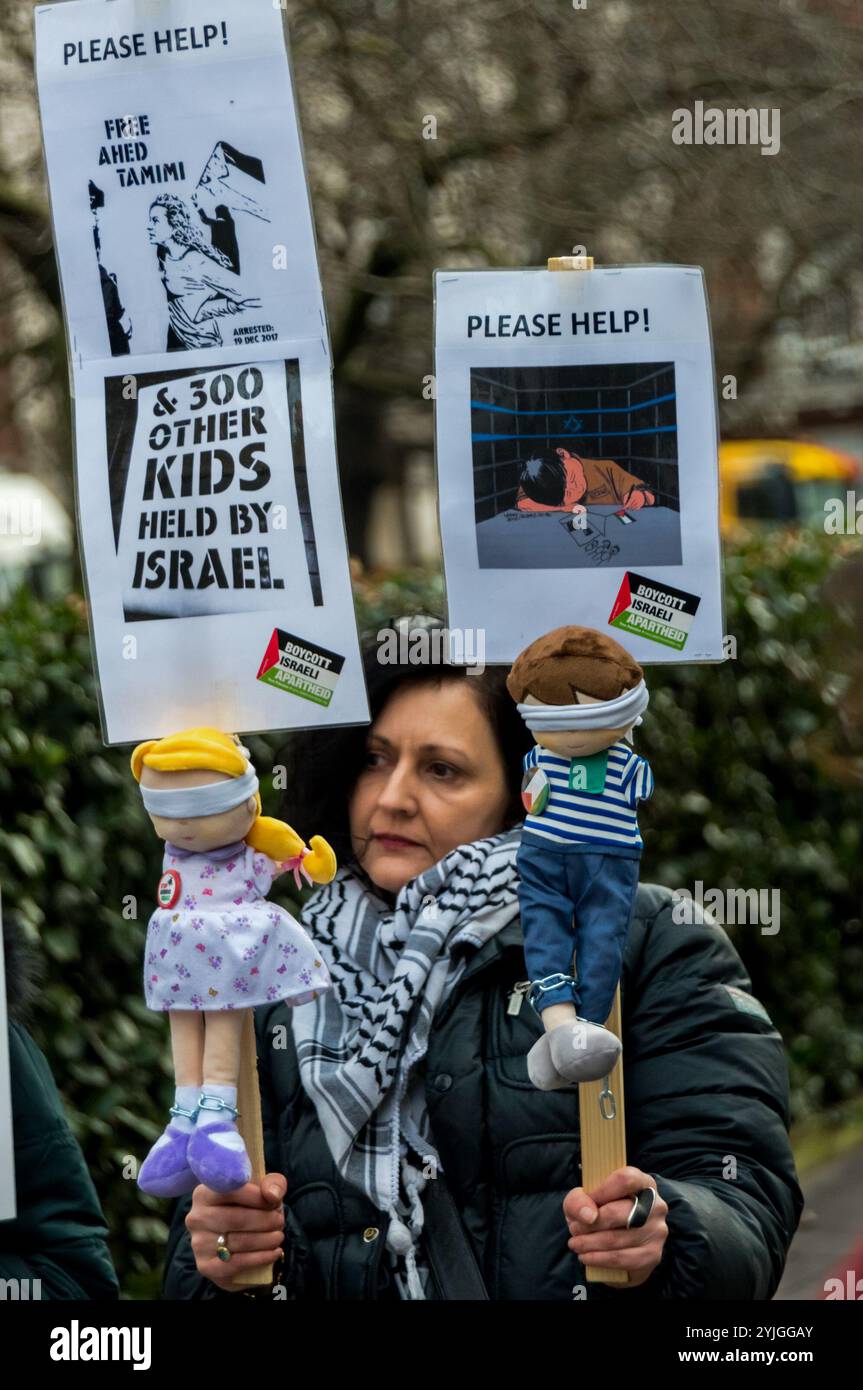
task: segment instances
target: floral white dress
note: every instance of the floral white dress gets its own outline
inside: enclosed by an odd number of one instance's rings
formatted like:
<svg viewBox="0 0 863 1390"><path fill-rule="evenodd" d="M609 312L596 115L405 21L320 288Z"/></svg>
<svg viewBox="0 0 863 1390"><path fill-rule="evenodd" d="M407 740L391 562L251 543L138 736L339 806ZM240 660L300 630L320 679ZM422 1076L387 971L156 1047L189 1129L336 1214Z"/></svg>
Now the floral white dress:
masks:
<svg viewBox="0 0 863 1390"><path fill-rule="evenodd" d="M309 1002L332 984L328 969L303 927L284 909L266 900L272 881L282 869L267 856L241 842L205 853L189 852L167 842L157 897L160 905L151 916L147 932L144 973L146 1006L155 1011L243 1009L281 1000L295 1006Z"/></svg>

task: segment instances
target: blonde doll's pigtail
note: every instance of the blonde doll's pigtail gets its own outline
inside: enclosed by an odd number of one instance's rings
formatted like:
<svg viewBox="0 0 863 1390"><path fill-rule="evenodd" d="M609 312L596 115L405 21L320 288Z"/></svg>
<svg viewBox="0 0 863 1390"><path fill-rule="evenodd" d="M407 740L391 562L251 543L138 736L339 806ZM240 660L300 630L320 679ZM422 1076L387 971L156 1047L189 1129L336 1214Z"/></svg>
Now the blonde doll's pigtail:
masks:
<svg viewBox="0 0 863 1390"><path fill-rule="evenodd" d="M308 850L303 840L288 824L273 817L259 815L246 837L246 842L253 849L266 855L277 863L284 863L302 856L302 869L313 882L322 884L331 881L336 872L337 864L335 856L329 844L321 836L312 836Z"/></svg>
<svg viewBox="0 0 863 1390"><path fill-rule="evenodd" d="M301 837L287 824L275 818L259 814L246 837L246 843L256 850L266 855L276 862L282 862L294 858L305 849L305 844Z"/></svg>

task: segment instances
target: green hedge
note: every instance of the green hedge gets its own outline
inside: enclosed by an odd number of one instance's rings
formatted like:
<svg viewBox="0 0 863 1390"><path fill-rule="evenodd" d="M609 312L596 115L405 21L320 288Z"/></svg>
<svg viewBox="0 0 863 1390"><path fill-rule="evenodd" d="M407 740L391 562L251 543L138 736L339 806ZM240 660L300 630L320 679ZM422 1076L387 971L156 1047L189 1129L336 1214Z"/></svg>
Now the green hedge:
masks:
<svg viewBox="0 0 863 1390"><path fill-rule="evenodd" d="M647 668L652 702L636 740L655 768L657 791L641 818L646 844L642 877L674 887L781 889L781 930L768 936L756 925L728 926L755 985L787 1043L796 1119L829 1110L858 1092L863 1058L863 952L860 790L834 783L822 769L819 739L842 751L834 708L839 651L817 592L845 544L831 538L766 535L727 557L727 629L737 642L737 657L721 666ZM140 1159L161 1130L171 1096L168 1028L163 1018L146 1010L141 994L143 941L160 865L159 852L122 750L106 750L101 743L86 623L79 600L47 607L23 591L3 613L0 629L0 865L5 911L16 913L45 960L45 979L32 1031L51 1064L105 1207L123 1290L134 1297L157 1294L165 1205L141 1195L129 1174L128 1156ZM360 625L374 628L401 612L443 610L440 576L416 572L356 578ZM252 752L261 769L274 764L280 739L252 739Z"/></svg>

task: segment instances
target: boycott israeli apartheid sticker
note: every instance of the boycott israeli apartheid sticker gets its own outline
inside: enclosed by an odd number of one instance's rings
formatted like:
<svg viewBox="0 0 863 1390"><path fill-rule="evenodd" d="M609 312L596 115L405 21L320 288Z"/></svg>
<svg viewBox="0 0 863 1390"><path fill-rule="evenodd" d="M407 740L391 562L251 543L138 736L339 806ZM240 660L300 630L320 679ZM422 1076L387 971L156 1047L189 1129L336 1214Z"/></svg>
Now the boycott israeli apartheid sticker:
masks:
<svg viewBox="0 0 863 1390"><path fill-rule="evenodd" d="M330 704L335 686L344 664L345 657L275 628L257 674L257 679L325 707Z"/></svg>
<svg viewBox="0 0 863 1390"><path fill-rule="evenodd" d="M684 647L694 617L700 602L699 597L627 570L608 620L610 625L649 640L680 650Z"/></svg>

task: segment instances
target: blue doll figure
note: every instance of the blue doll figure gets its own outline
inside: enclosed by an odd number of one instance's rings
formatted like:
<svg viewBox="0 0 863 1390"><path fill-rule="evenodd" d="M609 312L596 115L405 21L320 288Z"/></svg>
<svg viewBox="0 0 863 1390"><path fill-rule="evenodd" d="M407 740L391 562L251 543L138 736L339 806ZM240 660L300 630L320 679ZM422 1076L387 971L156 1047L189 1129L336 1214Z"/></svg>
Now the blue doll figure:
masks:
<svg viewBox="0 0 863 1390"><path fill-rule="evenodd" d="M544 1034L528 1053L528 1075L537 1089L550 1090L607 1076L621 1051L620 1041L605 1025L614 1000L637 886L642 843L637 821L637 805L653 793L653 776L647 761L632 750L631 734L649 700L641 667L617 641L594 629L565 625L536 640L518 656L507 679L507 687L537 744L524 758L523 800L527 811L517 861L521 880L519 894L526 964L531 983L529 999L543 1020ZM577 976L572 973L575 952Z"/></svg>

